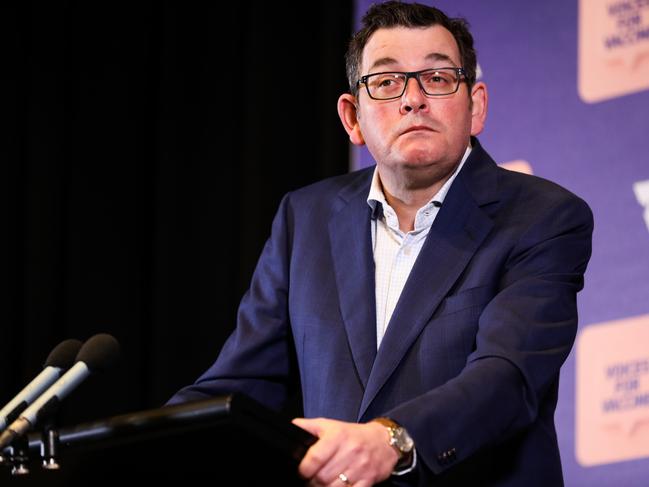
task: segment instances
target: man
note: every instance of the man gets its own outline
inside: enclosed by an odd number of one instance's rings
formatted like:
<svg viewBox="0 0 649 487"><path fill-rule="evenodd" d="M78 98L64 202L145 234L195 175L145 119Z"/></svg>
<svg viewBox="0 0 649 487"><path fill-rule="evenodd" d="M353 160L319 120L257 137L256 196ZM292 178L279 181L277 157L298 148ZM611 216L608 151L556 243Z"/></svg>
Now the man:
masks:
<svg viewBox="0 0 649 487"><path fill-rule="evenodd" d="M214 365L193 385L178 392L172 402L202 398L227 391L241 391L271 407L281 408L294 374L299 374L306 418L293 421L319 438L301 462L300 472L312 485L367 486L388 479L395 485L442 485L555 486L563 483L553 418L560 368L572 347L577 327L576 293L580 290L591 249L592 215L585 202L551 182L498 168L475 138L483 129L487 110L487 88L475 79L476 63L473 41L465 23L427 6L389 2L373 6L363 19L363 27L352 39L347 58L351 93L340 96L337 111L353 144L366 144L377 166L321 182L290 194L283 199L248 292L241 302L237 326Z"/></svg>

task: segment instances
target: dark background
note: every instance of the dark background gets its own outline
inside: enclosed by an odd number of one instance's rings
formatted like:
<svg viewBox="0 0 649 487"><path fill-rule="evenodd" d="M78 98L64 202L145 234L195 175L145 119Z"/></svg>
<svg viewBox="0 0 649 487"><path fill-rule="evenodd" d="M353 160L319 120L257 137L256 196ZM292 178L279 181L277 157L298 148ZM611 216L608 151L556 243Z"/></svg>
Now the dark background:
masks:
<svg viewBox="0 0 649 487"><path fill-rule="evenodd" d="M282 194L314 181L348 171L348 141L336 115L336 98L347 89L344 74L344 52L351 32L352 2L310 2L308 8L288 2L92 2L54 1L1 7L0 20L2 35L2 179L5 263L0 335L0 404L4 404L38 373L49 351L64 338L86 339L100 331L114 335L122 345L122 361L107 374L92 377L67 399L58 419L61 426L158 406L183 385L191 382L212 363L234 323L238 302L245 291Z"/></svg>

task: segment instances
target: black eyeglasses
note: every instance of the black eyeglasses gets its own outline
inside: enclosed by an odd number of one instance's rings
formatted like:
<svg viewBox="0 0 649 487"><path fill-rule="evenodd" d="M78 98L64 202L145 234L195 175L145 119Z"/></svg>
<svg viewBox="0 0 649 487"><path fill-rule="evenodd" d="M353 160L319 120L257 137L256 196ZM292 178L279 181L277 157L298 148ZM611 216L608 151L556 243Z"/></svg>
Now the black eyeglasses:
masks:
<svg viewBox="0 0 649 487"><path fill-rule="evenodd" d="M409 78L415 78L424 93L431 96L449 95L456 92L462 79L467 77L464 68L450 67L441 67L412 72L382 72L365 75L360 78L356 85L365 84L369 97L376 100L387 100L400 98L404 94Z"/></svg>

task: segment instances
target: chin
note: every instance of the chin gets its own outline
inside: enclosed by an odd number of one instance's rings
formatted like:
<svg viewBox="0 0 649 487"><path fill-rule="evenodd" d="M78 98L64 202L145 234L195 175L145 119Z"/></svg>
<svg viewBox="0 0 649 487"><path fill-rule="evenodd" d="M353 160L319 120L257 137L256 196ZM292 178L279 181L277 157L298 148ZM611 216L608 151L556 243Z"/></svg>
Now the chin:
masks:
<svg viewBox="0 0 649 487"><path fill-rule="evenodd" d="M410 167L414 169L418 168L427 167L431 167L442 163L440 160L440 154L434 153L429 152L431 151L422 151L420 152L407 154L409 155L403 159L403 167Z"/></svg>
<svg viewBox="0 0 649 487"><path fill-rule="evenodd" d="M401 160L407 164L420 165L430 163L436 161L443 160L447 151L445 145L425 143L425 142L419 139L418 143L410 144L403 147L401 151Z"/></svg>

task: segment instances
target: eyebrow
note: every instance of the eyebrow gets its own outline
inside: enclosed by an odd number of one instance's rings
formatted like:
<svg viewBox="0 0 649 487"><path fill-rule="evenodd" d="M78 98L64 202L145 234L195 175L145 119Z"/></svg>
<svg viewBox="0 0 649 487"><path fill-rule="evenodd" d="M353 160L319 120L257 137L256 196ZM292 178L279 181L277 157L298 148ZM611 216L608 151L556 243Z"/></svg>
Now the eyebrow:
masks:
<svg viewBox="0 0 649 487"><path fill-rule="evenodd" d="M451 58L451 57L443 53L437 52L432 52L425 56L425 60L438 61L447 61L451 63L454 67L456 66L455 62ZM389 57L384 57L376 60L369 68L369 70L379 67L393 65L399 63L396 59Z"/></svg>

